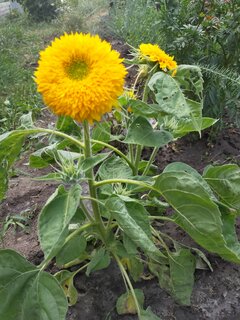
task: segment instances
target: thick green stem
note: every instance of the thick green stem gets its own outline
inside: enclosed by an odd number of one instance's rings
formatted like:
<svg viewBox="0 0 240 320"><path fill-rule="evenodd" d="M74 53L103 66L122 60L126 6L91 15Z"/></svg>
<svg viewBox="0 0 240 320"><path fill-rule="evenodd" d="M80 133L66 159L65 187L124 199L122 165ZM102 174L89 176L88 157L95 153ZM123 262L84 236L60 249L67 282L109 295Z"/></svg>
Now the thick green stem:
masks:
<svg viewBox="0 0 240 320"><path fill-rule="evenodd" d="M149 160L146 167L145 168L143 172L143 175L147 175L148 172L153 162L154 161L159 149L159 147L155 147L153 150Z"/></svg>
<svg viewBox="0 0 240 320"><path fill-rule="evenodd" d="M94 221L94 219L88 211L84 204L82 200L82 198L81 196L80 203L80 207L82 210L87 219L92 222Z"/></svg>
<svg viewBox="0 0 240 320"><path fill-rule="evenodd" d="M142 181L127 179L105 179L107 180L98 181L100 182L95 182L94 185L95 187L99 187L103 185L110 184L122 183L129 184L137 185L143 187L147 188L147 189L155 191L161 194L160 191L149 184L145 183Z"/></svg>
<svg viewBox="0 0 240 320"><path fill-rule="evenodd" d="M127 273L118 256L116 255L114 255L114 259L115 258L118 265L123 276L124 277L129 288L133 297L135 304L137 310L138 318L141 319L141 312L139 304L133 287L131 282Z"/></svg>
<svg viewBox="0 0 240 320"><path fill-rule="evenodd" d="M105 242L106 232L100 213L99 206L97 202L96 201L90 200L92 205L93 212L95 220L99 228L100 235L103 241ZM87 121L84 121L83 124L84 134L84 138L85 150L84 148L85 159L91 157L92 155L91 145L90 134L89 125ZM95 180L94 177L93 169L91 167L86 173L86 175L88 179L89 191L91 199L92 198L97 199L97 195L96 190L94 183Z"/></svg>

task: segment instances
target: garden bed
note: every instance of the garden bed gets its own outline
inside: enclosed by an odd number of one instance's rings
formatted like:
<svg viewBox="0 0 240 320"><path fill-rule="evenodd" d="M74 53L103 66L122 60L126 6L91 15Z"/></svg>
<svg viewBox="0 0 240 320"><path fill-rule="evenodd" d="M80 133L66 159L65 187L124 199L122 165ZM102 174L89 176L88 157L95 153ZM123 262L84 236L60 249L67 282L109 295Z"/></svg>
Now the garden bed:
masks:
<svg viewBox="0 0 240 320"><path fill-rule="evenodd" d="M240 266L226 262L214 255L206 254L213 267L213 273L209 270L198 270L195 275L196 280L192 297L192 305L188 307L183 307L174 302L173 298L160 288L156 279L137 282L134 287L143 289L146 299L145 304L151 306L153 311L164 320L183 320L187 319L210 320L236 320L240 318L240 281L239 276ZM31 178L44 174L49 169L31 169L27 166L28 160L27 154L23 154L15 168L16 175L11 179L7 198L0 206L0 220L4 221L7 215L21 214L27 218L28 226L25 230L17 228L15 232L13 227L7 232L4 238L4 247L16 249L33 263L38 264L42 261L43 255L38 242L36 229L38 214L43 205L56 188L56 184L35 181ZM79 294L77 304L69 309L67 320L83 319L90 320L119 319L128 320L137 318L129 315L123 316L118 316L114 307L117 299L124 291L124 287L120 273L116 265L112 263L108 270L98 271L88 277L83 273L78 275L75 279L75 285ZM185 162L201 172L207 164L239 163L240 137L240 130L230 128L222 131L215 141L210 141L206 132L200 141L196 136L189 136L165 147L159 152L156 165L161 169L171 162L178 161ZM193 241L179 228L170 223L164 223L164 231L180 242L192 245ZM46 110L41 122L43 126L53 120L51 115ZM55 270L54 264L50 267Z"/></svg>

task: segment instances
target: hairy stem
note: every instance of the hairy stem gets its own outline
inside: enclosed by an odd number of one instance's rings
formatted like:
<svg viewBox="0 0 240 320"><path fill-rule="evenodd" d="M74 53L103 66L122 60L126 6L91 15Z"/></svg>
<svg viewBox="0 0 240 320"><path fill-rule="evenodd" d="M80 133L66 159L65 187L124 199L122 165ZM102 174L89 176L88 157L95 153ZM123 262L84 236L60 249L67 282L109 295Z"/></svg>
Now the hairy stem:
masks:
<svg viewBox="0 0 240 320"><path fill-rule="evenodd" d="M129 184L137 185L143 187L147 188L147 189L155 191L161 194L159 190L153 187L153 186L142 181L127 179L108 179L100 181L94 183L95 187L99 187L103 185L110 184L122 183Z"/></svg>
<svg viewBox="0 0 240 320"><path fill-rule="evenodd" d="M103 241L105 242L106 232L100 213L99 206L97 202L92 199L89 201L91 201L94 217L99 229L100 235ZM90 134L89 125L87 121L83 121L84 137L84 141L85 147L84 151L85 159L91 157L92 155L91 145ZM86 173L86 175L88 179L89 191L91 199L92 198L97 199L96 186L95 188L94 181L95 181L94 176L93 170L91 167Z"/></svg>

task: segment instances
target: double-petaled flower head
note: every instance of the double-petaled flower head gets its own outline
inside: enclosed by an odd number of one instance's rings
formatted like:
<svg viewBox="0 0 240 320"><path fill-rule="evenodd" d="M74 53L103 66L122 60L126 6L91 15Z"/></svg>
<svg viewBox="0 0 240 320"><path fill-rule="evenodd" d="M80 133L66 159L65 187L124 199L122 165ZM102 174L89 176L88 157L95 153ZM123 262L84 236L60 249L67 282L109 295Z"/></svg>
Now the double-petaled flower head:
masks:
<svg viewBox="0 0 240 320"><path fill-rule="evenodd" d="M99 121L102 115L112 110L112 108L116 103L118 96L122 94L125 76L127 72L117 51L113 50L108 42L101 40L97 35L93 36L89 34L79 34L65 34L59 38L55 39L50 46L40 53L39 65L35 73L35 80L38 86L38 90L43 96L45 104L57 115L67 115L80 122L84 120L91 122L95 120Z"/></svg>
<svg viewBox="0 0 240 320"><path fill-rule="evenodd" d="M172 75L176 74L177 65L176 61L175 61L173 56L170 56L159 47L158 45L154 44L142 44L139 46L138 55L139 59L144 62L153 62L158 63L160 68L164 71L173 71Z"/></svg>

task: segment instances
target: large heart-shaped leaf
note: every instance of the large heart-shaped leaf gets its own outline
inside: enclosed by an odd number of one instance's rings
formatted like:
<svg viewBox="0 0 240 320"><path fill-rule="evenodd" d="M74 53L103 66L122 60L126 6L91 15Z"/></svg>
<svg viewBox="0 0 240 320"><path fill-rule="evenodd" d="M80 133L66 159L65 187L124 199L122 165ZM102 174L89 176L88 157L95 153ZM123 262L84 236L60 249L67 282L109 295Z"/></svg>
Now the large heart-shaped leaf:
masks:
<svg viewBox="0 0 240 320"><path fill-rule="evenodd" d="M233 237L235 240L235 234L233 228L231 228L232 235L229 235L224 232L226 223L223 218L220 210L217 205L213 201L202 183L200 183L197 177L186 172L182 171L183 172L170 172L162 173L157 179L154 187L159 190L162 195L173 208L175 209L176 213L173 217L174 221L186 231L196 242L209 251L217 253L222 257L233 262L240 263L239 244L237 241L233 242Z"/></svg>
<svg viewBox="0 0 240 320"><path fill-rule="evenodd" d="M67 312L67 301L64 292L55 278L51 275L37 268L26 260L20 255L14 251L10 250L0 250L0 320L24 320L28 319L41 320L64 320Z"/></svg>
<svg viewBox="0 0 240 320"><path fill-rule="evenodd" d="M81 187L78 185L74 185L69 191L65 191L63 186L58 187L54 194L50 197L45 206L42 210L39 219L38 225L39 229L39 233L40 243L46 259L50 259L55 256L62 247L66 238L68 234L68 226L75 213L77 210L79 204L81 191Z"/></svg>

